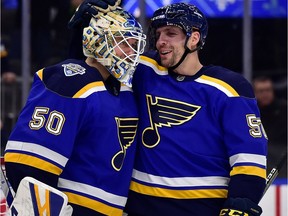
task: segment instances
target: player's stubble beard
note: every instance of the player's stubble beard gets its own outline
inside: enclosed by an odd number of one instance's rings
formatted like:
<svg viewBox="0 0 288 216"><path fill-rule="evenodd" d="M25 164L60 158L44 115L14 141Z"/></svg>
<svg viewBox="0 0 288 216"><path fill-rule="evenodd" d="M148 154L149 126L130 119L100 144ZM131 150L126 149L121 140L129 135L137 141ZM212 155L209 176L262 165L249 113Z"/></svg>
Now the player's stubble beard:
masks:
<svg viewBox="0 0 288 216"><path fill-rule="evenodd" d="M161 65L164 67L169 68L177 64L180 60L182 55L183 55L184 51L184 49L182 50L176 49L178 48L173 47L172 50L172 52L167 55L160 55L161 61Z"/></svg>

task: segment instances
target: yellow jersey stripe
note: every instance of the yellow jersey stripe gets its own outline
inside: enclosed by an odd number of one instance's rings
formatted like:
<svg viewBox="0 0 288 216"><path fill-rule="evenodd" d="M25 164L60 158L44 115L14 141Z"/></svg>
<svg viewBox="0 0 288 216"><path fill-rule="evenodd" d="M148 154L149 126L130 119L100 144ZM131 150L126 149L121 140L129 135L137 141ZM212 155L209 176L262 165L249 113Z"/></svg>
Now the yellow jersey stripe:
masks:
<svg viewBox="0 0 288 216"><path fill-rule="evenodd" d="M36 72L36 73L41 80L43 80L43 69L40 70Z"/></svg>
<svg viewBox="0 0 288 216"><path fill-rule="evenodd" d="M93 196L97 196L99 199L104 200L108 203L111 203L111 205L115 205L124 207L126 203L127 199L127 197L122 196L111 193L104 190L100 188L95 187L91 185L79 182L77 182L61 178L59 178L58 185L60 188L70 190L72 189L80 193L89 195L93 197Z"/></svg>
<svg viewBox="0 0 288 216"><path fill-rule="evenodd" d="M219 79L211 77L204 75L201 76L195 80L195 81L206 84L210 85L215 87L226 94L227 96L234 97L238 97L239 95L235 89L227 83Z"/></svg>
<svg viewBox="0 0 288 216"><path fill-rule="evenodd" d="M72 203L88 208L92 209L101 213L105 215L109 215L122 216L123 211L124 210L113 207L112 207L100 202L83 196L68 192L64 192L67 196L70 203Z"/></svg>
<svg viewBox="0 0 288 216"><path fill-rule="evenodd" d="M229 182L229 178L218 176L195 177L166 177L158 176L139 171L139 170L134 169L132 174L133 178L139 181L148 183L149 184L158 185L175 188L176 187L196 187L200 185L203 186L211 187L216 186L221 186L225 187L228 186Z"/></svg>
<svg viewBox="0 0 288 216"><path fill-rule="evenodd" d="M17 151L22 152L23 155L29 155L29 153L36 154L44 158L48 158L49 160L59 164L63 167L65 166L68 160L68 158L50 149L35 143L23 142L10 140L7 142L6 149L6 150L13 151Z"/></svg>
<svg viewBox="0 0 288 216"><path fill-rule="evenodd" d="M24 154L14 153L7 152L4 157L6 163L7 162L18 163L26 165L40 169L57 175L60 175L62 171L62 169L46 161L36 157Z"/></svg>
<svg viewBox="0 0 288 216"><path fill-rule="evenodd" d="M233 167L232 171L230 172L230 176L236 175L239 174L251 175L258 176L262 178L266 178L266 170L263 168L252 166L235 166L237 167Z"/></svg>
<svg viewBox="0 0 288 216"><path fill-rule="evenodd" d="M152 187L140 184L134 181L132 181L130 187L131 190L142 194L153 196L166 198L183 199L189 199L210 198L226 198L228 193L226 189L206 189L186 190L175 190L156 187Z"/></svg>
<svg viewBox="0 0 288 216"><path fill-rule="evenodd" d="M74 94L73 98L83 98L88 96L94 92L98 91L102 91L106 90L106 89L103 82L101 81L96 81L98 82L93 82L88 84L82 88L75 94Z"/></svg>
<svg viewBox="0 0 288 216"><path fill-rule="evenodd" d="M141 62L143 64L153 68L156 73L162 75L167 75L168 73L168 72L167 68L164 67L160 65L153 59L146 56L140 56L140 61L138 62Z"/></svg>

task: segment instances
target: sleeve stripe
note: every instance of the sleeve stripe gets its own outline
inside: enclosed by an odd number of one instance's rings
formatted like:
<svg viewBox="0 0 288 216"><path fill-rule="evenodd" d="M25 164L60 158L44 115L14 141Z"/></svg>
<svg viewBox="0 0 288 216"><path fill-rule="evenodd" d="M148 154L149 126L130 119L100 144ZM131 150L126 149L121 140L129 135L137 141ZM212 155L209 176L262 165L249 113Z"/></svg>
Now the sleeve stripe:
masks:
<svg viewBox="0 0 288 216"><path fill-rule="evenodd" d="M251 175L258 176L265 179L266 177L266 170L262 168L251 166L235 166L237 167L233 167L232 171L230 172L230 176L236 175L239 174Z"/></svg>
<svg viewBox="0 0 288 216"><path fill-rule="evenodd" d="M240 153L242 154L237 154L230 157L229 162L230 160L230 165L232 168L235 164L240 163L253 163L258 164L262 166L266 167L266 157L262 155L252 154L246 154Z"/></svg>
<svg viewBox="0 0 288 216"><path fill-rule="evenodd" d="M40 169L45 171L48 172L58 175L62 172L62 169L46 161L36 157L28 155L16 153L13 153L7 152L4 157L6 162L18 163L26 165Z"/></svg>
<svg viewBox="0 0 288 216"><path fill-rule="evenodd" d="M68 158L67 158L62 155L43 146L33 143L28 143L24 142L14 141L9 140L7 143L6 150L7 151L15 150L23 153L27 152L35 154L40 156L44 158L48 158L49 160L53 161L63 167L65 166L68 160Z"/></svg>

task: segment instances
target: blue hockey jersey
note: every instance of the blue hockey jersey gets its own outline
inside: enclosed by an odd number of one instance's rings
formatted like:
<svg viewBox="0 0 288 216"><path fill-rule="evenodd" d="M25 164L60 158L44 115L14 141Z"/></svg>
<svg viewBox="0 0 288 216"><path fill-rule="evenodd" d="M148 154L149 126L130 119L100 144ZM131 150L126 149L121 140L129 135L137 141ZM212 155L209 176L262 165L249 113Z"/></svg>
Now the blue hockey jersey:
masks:
<svg viewBox="0 0 288 216"><path fill-rule="evenodd" d="M261 198L265 185L266 169L267 137L261 123L260 116L253 90L250 84L241 75L218 66L204 66L195 76L181 76L169 71L158 63L156 55L150 56L141 56L141 60L134 75L133 87L140 114L139 121L139 147L135 159L135 163L127 206L128 214L156 216L160 215L171 216L179 215L184 216L214 216L218 216L226 197L246 197L257 203Z"/></svg>
<svg viewBox="0 0 288 216"><path fill-rule="evenodd" d="M104 82L100 74L96 69L89 66L83 61L70 59L50 67L44 68L36 73L29 97L10 136L5 153L5 160L7 175L15 190L23 176L31 176L44 182L64 192L67 196L74 209L74 215L122 215L123 209L126 203L131 177L136 146L135 139L138 120L138 115L132 90L119 82L111 76ZM56 176L56 182L48 181Z"/></svg>

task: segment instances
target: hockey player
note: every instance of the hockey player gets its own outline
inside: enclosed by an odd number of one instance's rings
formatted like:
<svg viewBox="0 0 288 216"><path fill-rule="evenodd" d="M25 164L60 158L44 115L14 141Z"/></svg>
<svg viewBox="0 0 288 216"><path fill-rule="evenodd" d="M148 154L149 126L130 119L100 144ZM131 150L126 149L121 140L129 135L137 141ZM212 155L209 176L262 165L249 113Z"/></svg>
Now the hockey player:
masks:
<svg viewBox="0 0 288 216"><path fill-rule="evenodd" d="M210 65L206 66L202 65L198 56L198 51L203 47L207 34L208 24L204 15L196 6L182 3L176 3L156 10L151 20L150 32L152 45L158 51L149 53L141 57L141 62L138 66L133 80L136 97L140 112L139 131L139 138L142 142L137 153L129 196L126 208L130 216L143 214L151 216L162 215L200 216L205 215L213 216L222 215L260 215L262 211L257 204L261 198L265 187L266 167L267 138L260 119L260 115L251 85L240 75L222 67Z"/></svg>
<svg viewBox="0 0 288 216"><path fill-rule="evenodd" d="M132 77L140 55L144 51L145 39L142 28L132 15L119 7L112 11L107 13L100 12L91 18L89 26L83 29L83 50L86 57L86 61L71 59L66 60L58 64L39 70L35 75L33 85L28 99L10 136L5 152L5 163L7 176L15 192L22 178L29 176L67 194L69 204L73 207L73 215L122 215L127 198L131 177L136 146L136 130L138 122L138 115L131 87ZM49 204L44 203L40 212L50 211Z"/></svg>
<svg viewBox="0 0 288 216"><path fill-rule="evenodd" d="M149 39L154 51L149 52L140 57L140 63L137 67L133 80L133 87L140 114L138 131L140 144L137 150L131 185L126 210L129 216L173 216L177 215L186 216L219 216L234 215L257 216L263 213L258 203L262 196L265 187L266 169L267 137L261 122L259 112L252 87L244 77L223 67L210 65L204 66L200 61L198 52L204 45L208 30L207 20L202 12L193 5L182 3L176 3L157 9L151 19ZM86 0L83 4L90 2Z"/></svg>

